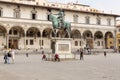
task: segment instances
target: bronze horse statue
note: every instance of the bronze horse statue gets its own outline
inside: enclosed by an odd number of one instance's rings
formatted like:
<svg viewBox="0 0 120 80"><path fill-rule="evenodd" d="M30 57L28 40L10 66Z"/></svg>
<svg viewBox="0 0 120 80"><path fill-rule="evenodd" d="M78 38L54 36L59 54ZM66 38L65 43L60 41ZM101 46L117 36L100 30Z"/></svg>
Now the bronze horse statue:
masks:
<svg viewBox="0 0 120 80"><path fill-rule="evenodd" d="M64 17L63 19L64 15L64 14L61 10L58 14L49 14L49 18L52 22L53 27L54 31L54 33L56 33L56 29L62 29L67 31L70 36L71 26L70 22L64 21Z"/></svg>

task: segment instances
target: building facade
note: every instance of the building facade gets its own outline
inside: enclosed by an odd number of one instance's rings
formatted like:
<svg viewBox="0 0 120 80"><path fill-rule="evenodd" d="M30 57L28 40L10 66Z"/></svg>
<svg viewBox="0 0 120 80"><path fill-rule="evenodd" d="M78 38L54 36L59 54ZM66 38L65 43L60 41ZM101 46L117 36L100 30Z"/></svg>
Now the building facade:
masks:
<svg viewBox="0 0 120 80"><path fill-rule="evenodd" d="M116 42L117 50L120 50L120 20L117 20L117 23L116 28L117 26L116 31Z"/></svg>
<svg viewBox="0 0 120 80"><path fill-rule="evenodd" d="M105 13L102 11L92 8L88 5L86 5L75 3L71 3L65 4L49 2L45 0L27 0L1 0L0 3L0 49L6 48L21 49L40 49L42 48L47 49L51 49L51 39L54 37L52 23L49 19L49 15L50 13L54 14L58 13L61 7L65 14L65 21L67 21L71 22L71 34L70 38L72 39L71 43L72 45L72 49L77 49L87 47L93 49L93 48L97 49L110 48L114 48L115 44L116 45L115 41L116 33L115 35L116 27L116 18L120 16L118 15ZM57 30L57 37L60 38L69 38L68 33L64 32L66 31Z"/></svg>

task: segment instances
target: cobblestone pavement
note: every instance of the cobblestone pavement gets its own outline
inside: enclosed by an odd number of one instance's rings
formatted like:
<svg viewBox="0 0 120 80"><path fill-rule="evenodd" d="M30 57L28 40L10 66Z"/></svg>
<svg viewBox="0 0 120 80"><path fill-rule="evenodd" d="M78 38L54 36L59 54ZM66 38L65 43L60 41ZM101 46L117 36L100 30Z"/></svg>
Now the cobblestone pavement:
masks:
<svg viewBox="0 0 120 80"><path fill-rule="evenodd" d="M120 80L120 54L115 54L115 53L113 54L107 54L107 55L106 59L103 55L104 54L94 55L85 55L84 57L84 61L80 61L79 58L79 56L77 56L77 60L70 60L58 62L47 61L43 61L41 60L41 56L40 54L34 55L30 55L28 58L24 55L16 55L15 58L15 64L4 64L3 61L3 56L0 56L0 80Z"/></svg>

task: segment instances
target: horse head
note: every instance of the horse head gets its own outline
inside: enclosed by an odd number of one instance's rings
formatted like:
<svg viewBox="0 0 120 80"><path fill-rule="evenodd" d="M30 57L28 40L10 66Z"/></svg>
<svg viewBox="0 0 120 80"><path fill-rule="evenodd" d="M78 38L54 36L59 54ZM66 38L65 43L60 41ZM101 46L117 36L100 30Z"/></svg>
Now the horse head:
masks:
<svg viewBox="0 0 120 80"><path fill-rule="evenodd" d="M58 19L55 15L51 14L50 13L49 17L52 22L53 28L56 29L59 27L58 24L58 22L59 24Z"/></svg>

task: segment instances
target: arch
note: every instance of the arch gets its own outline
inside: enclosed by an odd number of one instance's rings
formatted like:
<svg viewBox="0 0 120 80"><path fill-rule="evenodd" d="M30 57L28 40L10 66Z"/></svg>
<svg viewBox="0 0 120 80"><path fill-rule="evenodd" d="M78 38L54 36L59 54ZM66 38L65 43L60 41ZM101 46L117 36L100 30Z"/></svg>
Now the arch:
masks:
<svg viewBox="0 0 120 80"><path fill-rule="evenodd" d="M28 37L36 37L34 38L39 37L41 36L41 34L38 28L34 27L31 27L27 30L26 35Z"/></svg>
<svg viewBox="0 0 120 80"><path fill-rule="evenodd" d="M96 31L94 35L94 39L102 39L103 37L103 33L100 31Z"/></svg>
<svg viewBox="0 0 120 80"><path fill-rule="evenodd" d="M25 34L25 33L24 29L20 26L15 26L11 27L9 31L9 35L18 35L19 33L19 37L26 35Z"/></svg>
<svg viewBox="0 0 120 80"><path fill-rule="evenodd" d="M105 38L113 38L113 36L112 32L109 31L105 33Z"/></svg>
<svg viewBox="0 0 120 80"><path fill-rule="evenodd" d="M14 26L10 28L9 33L9 44L8 42L9 46L8 47L12 49L18 49L19 44L18 46L19 40L19 39L25 35L24 29L20 26Z"/></svg>
<svg viewBox="0 0 120 80"><path fill-rule="evenodd" d="M88 48L92 49L93 47L93 36L91 31L89 30L87 30L83 32L83 38L86 42L86 48Z"/></svg>
<svg viewBox="0 0 120 80"><path fill-rule="evenodd" d="M0 25L0 36L5 36L5 32L6 34L7 32L6 28L2 25Z"/></svg>
<svg viewBox="0 0 120 80"><path fill-rule="evenodd" d="M7 32L6 28L2 25L0 25L0 38L1 42L0 40L0 46L3 46L3 48L7 48L6 40L5 39Z"/></svg>
<svg viewBox="0 0 120 80"><path fill-rule="evenodd" d="M83 37L84 39L88 38L92 38L93 36L91 31L89 30L87 30L83 32Z"/></svg>
<svg viewBox="0 0 120 80"><path fill-rule="evenodd" d="M51 36L55 36L54 35L52 28L46 28L43 30L42 37L46 37L50 38Z"/></svg>
<svg viewBox="0 0 120 80"><path fill-rule="evenodd" d="M105 33L105 48L114 48L114 40L112 32L109 31Z"/></svg>
<svg viewBox="0 0 120 80"><path fill-rule="evenodd" d="M71 38L81 38L81 34L79 30L75 29L71 31Z"/></svg>

